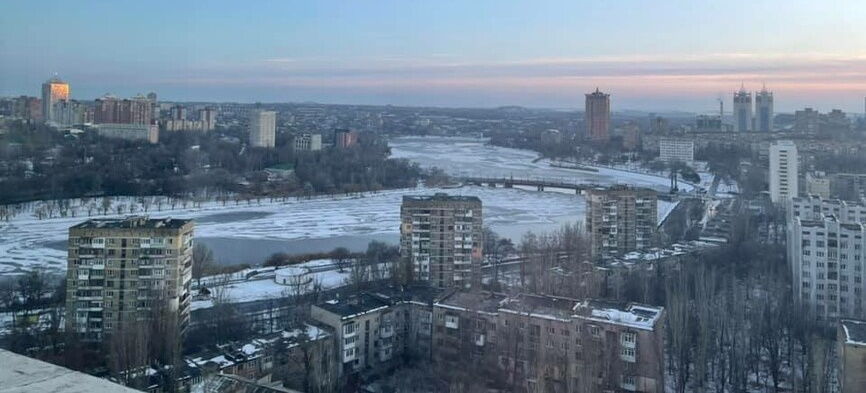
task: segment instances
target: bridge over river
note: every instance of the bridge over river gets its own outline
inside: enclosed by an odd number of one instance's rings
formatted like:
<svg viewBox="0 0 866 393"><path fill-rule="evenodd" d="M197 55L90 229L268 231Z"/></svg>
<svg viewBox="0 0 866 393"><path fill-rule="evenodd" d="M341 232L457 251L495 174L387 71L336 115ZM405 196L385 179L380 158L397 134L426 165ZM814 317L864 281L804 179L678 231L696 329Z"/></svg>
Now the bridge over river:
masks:
<svg viewBox="0 0 866 393"><path fill-rule="evenodd" d="M586 190L597 188L605 188L609 186L598 184L581 182L576 179L572 179L565 177L525 177L521 178L515 177L473 177L460 177L459 180L466 184L470 184L482 186L512 188L516 185L521 186L535 187L539 191L543 191L547 188L570 189L581 195L585 194Z"/></svg>

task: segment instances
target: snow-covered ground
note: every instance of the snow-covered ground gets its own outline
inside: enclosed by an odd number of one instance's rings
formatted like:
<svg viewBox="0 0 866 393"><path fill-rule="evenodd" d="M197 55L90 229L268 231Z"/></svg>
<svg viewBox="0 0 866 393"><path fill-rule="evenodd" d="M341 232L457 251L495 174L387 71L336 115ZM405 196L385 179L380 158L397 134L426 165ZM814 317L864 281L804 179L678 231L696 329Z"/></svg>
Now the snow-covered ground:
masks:
<svg viewBox="0 0 866 393"><path fill-rule="evenodd" d="M323 290L327 290L344 286L350 283L351 269L347 268L341 271L329 265L333 265L334 261L329 259L321 259L281 268L252 269L260 273L244 281L234 282L220 286L224 286L226 290L225 295L227 301L231 303L239 303L260 300L283 298L294 295L295 288L291 285L279 284L274 278L274 273L278 274L280 269L292 269L301 268L310 270L311 285L315 284ZM193 310L212 307L213 303L210 299L193 300L191 306ZM384 279L388 276L388 266L379 264ZM214 276L213 279L207 278L203 279L203 285L207 282L221 282L219 276ZM237 279L238 275L232 274L230 279ZM216 284L207 288L213 292Z"/></svg>
<svg viewBox="0 0 866 393"><path fill-rule="evenodd" d="M519 239L527 230L537 232L554 230L563 224L583 221L585 206L583 197L571 193L541 192L525 190L468 186L455 189L429 189L425 188L394 190L360 196L323 197L304 200L234 202L204 202L196 206L186 205L151 207L150 216L196 219L196 238L233 241L231 247L253 250L263 241L289 242L324 241L330 249L340 246L344 238L367 239L383 235L396 237L399 232L399 207L403 196L444 192L451 194L478 196L484 204L484 222L505 237ZM598 173L593 173L550 167L543 162L533 163L535 152L489 146L480 141L455 142L441 138L401 138L391 142L393 155L418 161L422 166L441 166L450 173L483 176L505 175L547 177L566 177L570 180L603 184L628 183L664 190L669 185L666 178L602 168ZM33 211L16 215L7 222L0 220L0 276L40 267L59 272L65 271L66 261L65 243L69 227L87 219L88 209L81 208L75 216L38 219ZM665 202L659 201L659 219L663 218L671 208ZM129 215L128 207L123 213L111 212L106 216L115 217ZM262 261L261 255L244 261L254 265ZM138 198L124 198L123 203L136 205ZM90 213L97 217L100 211L91 209ZM234 244L244 240L249 241L244 244ZM136 215L143 210L138 206Z"/></svg>

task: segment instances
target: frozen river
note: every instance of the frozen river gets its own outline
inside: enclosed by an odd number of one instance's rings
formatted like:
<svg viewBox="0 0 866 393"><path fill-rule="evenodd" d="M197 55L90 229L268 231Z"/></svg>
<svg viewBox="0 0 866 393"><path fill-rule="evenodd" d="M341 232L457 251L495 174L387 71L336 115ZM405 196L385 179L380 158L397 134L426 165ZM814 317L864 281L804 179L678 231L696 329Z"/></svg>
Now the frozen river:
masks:
<svg viewBox="0 0 866 393"><path fill-rule="evenodd" d="M513 189L478 187L471 186L454 189L412 189L387 191L359 197L334 197L234 205L211 202L196 208L179 208L171 211L151 212L151 216L167 216L197 219L196 239L212 248L218 260L223 263L259 263L274 252L304 253L329 250L341 246L361 251L371 239L396 243L399 231L399 207L402 196L443 192L454 194L478 196L484 203L484 221L500 234L517 240L527 231L551 231L566 223L582 220L585 206L583 198L570 192L542 192ZM549 167L543 163L533 163L536 154L526 151L486 146L482 141L458 140L439 138L407 138L391 141L393 156L411 159L423 166L438 166L451 174L535 176L546 177L568 177L592 183L616 183L625 182L664 189L668 179L603 169L597 174ZM8 223L0 223L0 275L12 274L38 266L57 271L65 269L65 243L68 227L82 221L81 217L40 220L26 214L14 218Z"/></svg>
<svg viewBox="0 0 866 393"><path fill-rule="evenodd" d="M486 144L483 140L460 138L432 137L408 137L393 139L388 143L392 149L392 158L405 158L418 163L423 167L437 167L454 176L537 178L560 178L576 183L611 184L621 183L653 188L663 192L669 190L669 182L666 178L605 168L597 168L599 172L594 172L552 167L544 160L536 161L538 154L532 151L499 147Z"/></svg>

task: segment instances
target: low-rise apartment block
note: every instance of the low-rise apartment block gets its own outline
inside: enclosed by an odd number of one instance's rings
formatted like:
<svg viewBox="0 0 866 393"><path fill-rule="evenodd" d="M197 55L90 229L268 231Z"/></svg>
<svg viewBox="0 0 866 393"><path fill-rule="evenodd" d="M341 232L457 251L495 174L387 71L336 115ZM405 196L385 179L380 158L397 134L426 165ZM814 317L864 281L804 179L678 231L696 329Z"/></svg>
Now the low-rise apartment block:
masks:
<svg viewBox="0 0 866 393"><path fill-rule="evenodd" d="M359 293L344 299L333 299L311 306L311 318L318 323L328 326L334 331L335 349L339 375L344 376L371 370L382 370L396 365L395 360L405 357L429 358L431 353L432 329L432 304L442 291L428 286L411 286L400 289L396 288L381 288L374 291Z"/></svg>
<svg viewBox="0 0 866 393"><path fill-rule="evenodd" d="M591 300L578 300L551 296L523 295L509 296L475 291L471 292L455 292L438 300L434 306L434 332L433 357L438 367L455 369L467 364L484 364L493 374L492 387L521 392L552 391L575 392L604 392L613 391L664 392L664 357L663 352L664 312L663 308L631 303L615 303Z"/></svg>

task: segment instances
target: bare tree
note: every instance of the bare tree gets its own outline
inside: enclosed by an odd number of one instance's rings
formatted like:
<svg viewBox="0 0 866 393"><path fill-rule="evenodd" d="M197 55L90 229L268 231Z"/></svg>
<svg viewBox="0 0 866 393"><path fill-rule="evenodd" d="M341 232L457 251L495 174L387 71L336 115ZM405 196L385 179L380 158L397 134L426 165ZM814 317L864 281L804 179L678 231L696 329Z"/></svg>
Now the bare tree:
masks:
<svg viewBox="0 0 866 393"><path fill-rule="evenodd" d="M193 261L192 272L193 279L196 279L199 287L202 285L200 281L202 277L212 272L214 267L214 257L212 251L206 246L200 242L196 242L193 248L192 263Z"/></svg>

